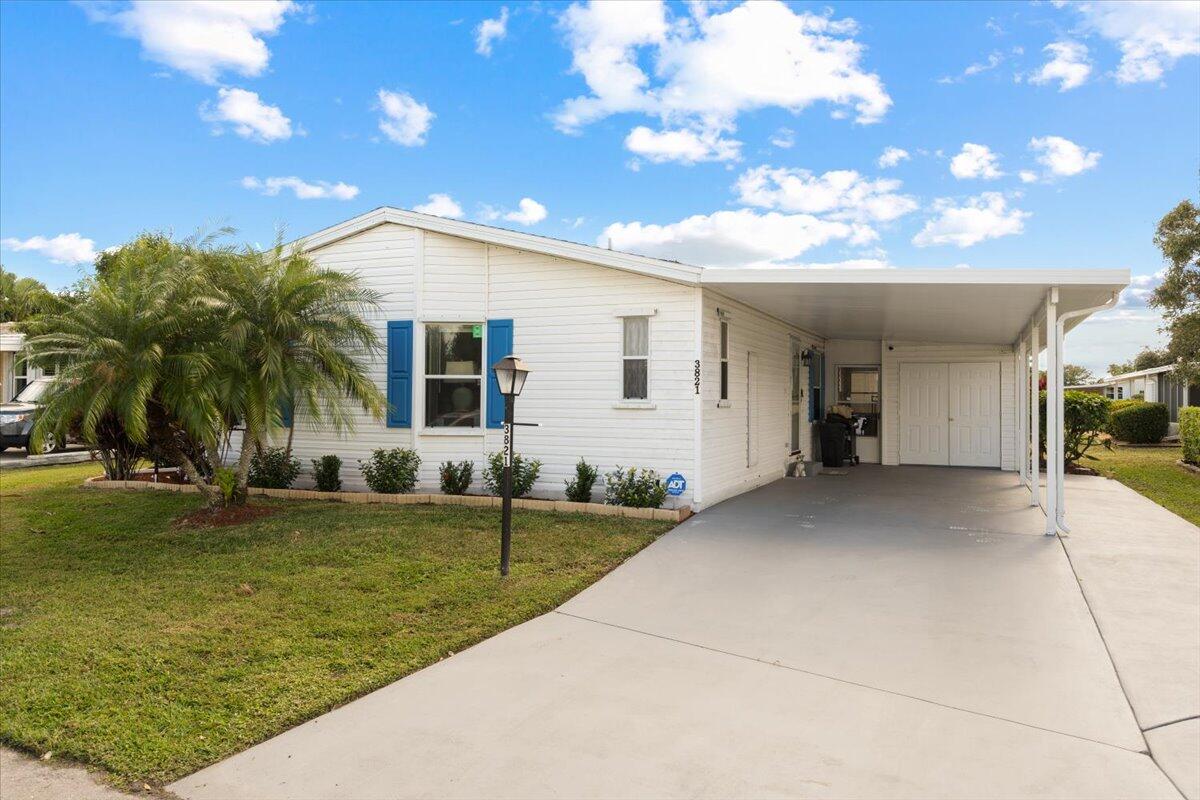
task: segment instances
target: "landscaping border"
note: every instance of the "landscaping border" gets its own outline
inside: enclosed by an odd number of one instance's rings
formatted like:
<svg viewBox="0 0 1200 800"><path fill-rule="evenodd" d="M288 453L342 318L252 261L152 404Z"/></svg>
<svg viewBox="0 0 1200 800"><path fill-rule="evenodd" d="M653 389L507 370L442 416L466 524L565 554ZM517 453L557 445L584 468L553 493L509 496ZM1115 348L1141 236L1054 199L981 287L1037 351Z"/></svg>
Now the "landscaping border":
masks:
<svg viewBox="0 0 1200 800"><path fill-rule="evenodd" d="M249 487L248 494L283 499L368 504L425 505L456 505L478 507L501 507L501 497L487 495L448 495L437 493L389 494L369 492L328 492L298 489L274 489ZM512 502L515 509L600 515L682 522L693 514L690 506L673 509L636 508L596 503L580 503L563 500L545 500L526 498L515 498ZM199 489L194 485L140 481L114 481L101 478L90 478L83 483L85 488L110 490L121 489L168 491L183 493L198 493Z"/></svg>

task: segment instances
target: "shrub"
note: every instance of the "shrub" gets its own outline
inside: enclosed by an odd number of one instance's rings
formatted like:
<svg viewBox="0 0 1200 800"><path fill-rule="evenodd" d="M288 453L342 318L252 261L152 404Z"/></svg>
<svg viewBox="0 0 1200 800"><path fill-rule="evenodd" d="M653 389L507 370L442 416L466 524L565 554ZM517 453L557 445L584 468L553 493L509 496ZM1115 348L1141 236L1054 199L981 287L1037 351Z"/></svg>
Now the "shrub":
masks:
<svg viewBox="0 0 1200 800"><path fill-rule="evenodd" d="M1131 406L1140 404L1144 402L1144 400L1134 398L1123 399L1110 401L1109 409L1110 414L1117 411Z"/></svg>
<svg viewBox="0 0 1200 800"><path fill-rule="evenodd" d="M320 459L312 459L313 474L317 490L328 492L340 491L342 484L340 473L342 461L336 454L323 455Z"/></svg>
<svg viewBox="0 0 1200 800"><path fill-rule="evenodd" d="M466 493L472 481L474 466L472 461L467 460L456 464L451 461L443 462L440 468L440 481L442 493L450 495L462 495Z"/></svg>
<svg viewBox="0 0 1200 800"><path fill-rule="evenodd" d="M642 508L659 508L666 498L666 485L654 470L631 468L626 470L619 466L615 470L606 474L606 504Z"/></svg>
<svg viewBox="0 0 1200 800"><path fill-rule="evenodd" d="M300 462L281 447L270 447L257 451L252 455L248 475L248 485L253 487L281 489L290 488L300 471Z"/></svg>
<svg viewBox="0 0 1200 800"><path fill-rule="evenodd" d="M1139 402L1120 409L1110 414L1109 430L1113 437L1121 441L1137 444L1159 443L1167 434L1169 427L1169 412L1165 404L1153 402Z"/></svg>
<svg viewBox="0 0 1200 800"><path fill-rule="evenodd" d="M1183 461L1200 466L1200 407L1187 407L1180 409L1179 416L1180 436L1183 448Z"/></svg>
<svg viewBox="0 0 1200 800"><path fill-rule="evenodd" d="M518 454L514 454L512 466L512 491L513 497L523 497L531 491L539 475L542 463L539 459L527 460ZM503 481L503 452L497 452L488 455L488 463L483 473L484 482L488 492L494 495L502 495Z"/></svg>
<svg viewBox="0 0 1200 800"><path fill-rule="evenodd" d="M359 460L360 469L369 488L376 493L392 494L409 493L415 488L421 459L414 450L401 448L385 449L373 450L371 457L367 461Z"/></svg>
<svg viewBox="0 0 1200 800"><path fill-rule="evenodd" d="M1105 431L1108 422L1110 401L1098 394L1079 391L1064 391L1064 464L1073 464L1083 458L1095 460L1094 456L1087 455L1087 450L1099 441L1100 434ZM1040 406L1040 444L1042 455L1046 450L1046 391L1039 394ZM1106 439L1105 446L1110 447Z"/></svg>
<svg viewBox="0 0 1200 800"><path fill-rule="evenodd" d="M581 458L576 467L575 480L565 481L567 499L573 502L586 503L591 502L593 486L598 476L598 471Z"/></svg>

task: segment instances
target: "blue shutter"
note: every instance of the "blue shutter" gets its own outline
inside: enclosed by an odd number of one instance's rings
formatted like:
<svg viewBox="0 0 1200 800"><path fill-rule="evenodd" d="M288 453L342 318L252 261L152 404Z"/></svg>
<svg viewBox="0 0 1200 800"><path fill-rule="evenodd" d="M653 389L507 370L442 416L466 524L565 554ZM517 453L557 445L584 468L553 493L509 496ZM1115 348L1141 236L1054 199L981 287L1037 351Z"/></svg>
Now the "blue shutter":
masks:
<svg viewBox="0 0 1200 800"><path fill-rule="evenodd" d="M503 427L504 411L504 399L500 393L495 374L491 366L501 359L513 353L513 319L493 319L487 321L487 386L486 427L498 429Z"/></svg>
<svg viewBox="0 0 1200 800"><path fill-rule="evenodd" d="M290 398L281 398L278 405L281 418L281 424L284 429L291 428L293 424L293 404Z"/></svg>
<svg viewBox="0 0 1200 800"><path fill-rule="evenodd" d="M387 332L387 399L389 406L387 417L387 427L412 428L412 371L413 349L413 321L389 321Z"/></svg>
<svg viewBox="0 0 1200 800"><path fill-rule="evenodd" d="M810 350L810 356L808 377L809 393L809 422L821 421L824 389L823 384L825 367L823 351Z"/></svg>

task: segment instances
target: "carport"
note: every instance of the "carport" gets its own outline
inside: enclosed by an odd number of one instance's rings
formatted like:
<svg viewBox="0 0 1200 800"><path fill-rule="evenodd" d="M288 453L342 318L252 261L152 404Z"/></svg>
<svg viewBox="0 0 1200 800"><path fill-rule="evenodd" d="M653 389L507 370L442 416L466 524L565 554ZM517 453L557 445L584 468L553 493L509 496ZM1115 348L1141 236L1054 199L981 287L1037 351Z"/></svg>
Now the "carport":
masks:
<svg viewBox="0 0 1200 800"><path fill-rule="evenodd" d="M838 270L706 269L699 276L703 286L824 340L877 341L881 368L882 465L990 466L1016 472L1032 506L1042 509L1046 534L1067 530L1063 484L1063 337L1094 312L1113 307L1130 278L1127 270L974 270L968 269ZM1044 491L1039 478L1039 368L1048 374L1046 416L1048 457Z"/></svg>

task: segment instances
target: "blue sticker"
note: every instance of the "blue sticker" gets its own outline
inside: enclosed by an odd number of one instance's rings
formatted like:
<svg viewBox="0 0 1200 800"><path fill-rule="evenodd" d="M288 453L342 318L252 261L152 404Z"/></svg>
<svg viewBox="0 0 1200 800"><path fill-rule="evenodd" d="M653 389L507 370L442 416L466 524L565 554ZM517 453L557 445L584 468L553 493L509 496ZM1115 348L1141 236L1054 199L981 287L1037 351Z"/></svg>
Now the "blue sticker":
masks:
<svg viewBox="0 0 1200 800"><path fill-rule="evenodd" d="M686 489L687 483L683 475L679 473L674 473L666 479L666 490L668 495L675 496L679 496L683 494Z"/></svg>

